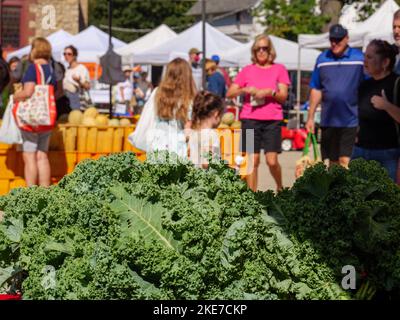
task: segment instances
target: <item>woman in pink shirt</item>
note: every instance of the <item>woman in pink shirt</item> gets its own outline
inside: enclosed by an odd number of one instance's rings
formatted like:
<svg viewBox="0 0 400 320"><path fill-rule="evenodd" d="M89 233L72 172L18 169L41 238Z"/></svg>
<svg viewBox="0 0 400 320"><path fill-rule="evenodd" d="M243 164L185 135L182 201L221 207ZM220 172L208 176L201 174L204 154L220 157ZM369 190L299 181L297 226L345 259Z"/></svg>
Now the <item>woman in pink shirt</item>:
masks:
<svg viewBox="0 0 400 320"><path fill-rule="evenodd" d="M258 177L258 169L260 161L260 152L262 148L266 156L266 162L275 181L277 186L277 190L282 190L282 176L281 167L278 161L278 153L281 153L281 130L280 123L283 119L283 115L282 104L286 101L288 94L288 88L290 81L287 69L283 65L274 63L276 56L276 52L270 39L267 35L261 34L255 38L252 48L252 58L253 64L247 66L242 69L231 86L227 94L227 98L234 98L240 95L244 95L244 103L240 114L240 118L242 122L242 133L241 150L250 156L254 169L247 177L247 183L250 188L255 191L257 190ZM252 145L248 140L246 148L246 129L254 129L254 149Z"/></svg>

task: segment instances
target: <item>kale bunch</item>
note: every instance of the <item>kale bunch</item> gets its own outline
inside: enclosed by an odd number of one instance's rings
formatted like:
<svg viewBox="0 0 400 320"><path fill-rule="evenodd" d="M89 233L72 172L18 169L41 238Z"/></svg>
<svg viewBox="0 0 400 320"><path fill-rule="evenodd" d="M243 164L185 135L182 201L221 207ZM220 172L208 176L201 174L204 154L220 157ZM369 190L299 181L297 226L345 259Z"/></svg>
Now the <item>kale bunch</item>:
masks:
<svg viewBox="0 0 400 320"><path fill-rule="evenodd" d="M400 286L400 188L392 182L385 171L377 162L361 160L352 161L348 170L338 166L334 166L328 169L321 163L307 170L303 177L299 178L291 189L286 189L274 197L268 194L259 194L258 197L271 214L278 219L285 232L293 236L300 242L310 241L313 248L334 272L339 283L344 276L341 272L343 267L347 265L355 266L357 273L357 284L367 281L378 291L399 292Z"/></svg>
<svg viewBox="0 0 400 320"><path fill-rule="evenodd" d="M101 158L96 161L88 160L79 164L73 173L65 177L58 185L47 189L37 187L13 190L9 195L0 198L0 209L6 214L0 226L0 286L7 285L9 290L21 289L25 299L346 299L350 296L337 285L333 272L309 242L300 242L296 237L285 234L278 220L267 214L256 196L236 174L222 162L213 161L208 170L198 169L188 162L163 153L141 164L132 153L123 153Z"/></svg>

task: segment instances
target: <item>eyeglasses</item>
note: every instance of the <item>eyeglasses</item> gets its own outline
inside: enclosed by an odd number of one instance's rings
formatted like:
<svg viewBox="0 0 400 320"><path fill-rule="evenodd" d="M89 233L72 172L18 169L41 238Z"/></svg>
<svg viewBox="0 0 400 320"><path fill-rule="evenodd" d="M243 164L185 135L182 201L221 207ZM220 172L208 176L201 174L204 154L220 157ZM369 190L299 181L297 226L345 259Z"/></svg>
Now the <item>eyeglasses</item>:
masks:
<svg viewBox="0 0 400 320"><path fill-rule="evenodd" d="M269 48L270 47L264 46L262 47L255 48L255 51L258 52L265 51L263 52L268 52Z"/></svg>
<svg viewBox="0 0 400 320"><path fill-rule="evenodd" d="M69 52L64 52L63 55L66 56L73 56L73 53Z"/></svg>

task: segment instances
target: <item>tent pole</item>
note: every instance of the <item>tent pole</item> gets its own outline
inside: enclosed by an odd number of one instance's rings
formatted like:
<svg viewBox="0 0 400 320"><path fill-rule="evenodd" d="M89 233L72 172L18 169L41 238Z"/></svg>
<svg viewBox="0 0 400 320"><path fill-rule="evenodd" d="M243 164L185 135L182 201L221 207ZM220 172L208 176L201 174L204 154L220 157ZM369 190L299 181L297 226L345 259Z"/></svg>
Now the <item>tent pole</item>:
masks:
<svg viewBox="0 0 400 320"><path fill-rule="evenodd" d="M296 113L297 123L297 128L300 128L300 116L301 92L301 47L302 46L298 45L298 55L297 74L297 93L296 91L297 99Z"/></svg>
<svg viewBox="0 0 400 320"><path fill-rule="evenodd" d="M108 28L109 36L109 48L111 48L112 42L112 1L114 0L109 0L108 6L109 24ZM109 87L109 116L111 120L112 118L112 84L110 84Z"/></svg>
<svg viewBox="0 0 400 320"><path fill-rule="evenodd" d="M202 87L204 91L206 87L206 72L205 68L206 50L206 0L202 0L202 49L203 55L202 74Z"/></svg>

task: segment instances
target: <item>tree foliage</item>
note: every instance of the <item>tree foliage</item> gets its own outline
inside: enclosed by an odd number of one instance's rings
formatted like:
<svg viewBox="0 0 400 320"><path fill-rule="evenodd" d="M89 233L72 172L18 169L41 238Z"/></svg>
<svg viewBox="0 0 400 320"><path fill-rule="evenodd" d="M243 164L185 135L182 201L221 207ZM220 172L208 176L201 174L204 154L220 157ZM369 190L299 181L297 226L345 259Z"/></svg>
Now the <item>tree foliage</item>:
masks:
<svg viewBox="0 0 400 320"><path fill-rule="evenodd" d="M285 0L264 0L260 6L256 11L256 15L266 20L262 22L267 28L267 33L292 40L296 40L298 34L303 33L319 33L323 26L329 19L329 17L318 15L316 11L316 1L293 0L289 2Z"/></svg>
<svg viewBox="0 0 400 320"><path fill-rule="evenodd" d="M153 29L164 23L171 27L176 27L175 31L180 32L189 26L193 21L193 17L185 15L195 1L173 1L151 0L113 0L113 26L116 27L131 29ZM97 26L104 25L108 25L108 0L90 0L89 23ZM128 42L133 41L145 33L133 33L129 32L113 31L113 35L122 40Z"/></svg>
<svg viewBox="0 0 400 320"><path fill-rule="evenodd" d="M326 30L329 25L338 21L340 13L340 9L346 4L351 4L360 1L348 0L339 0L319 1L320 5L319 8L316 0L263 0L259 8L255 11L255 15L261 18L262 24L266 27L266 31L271 34L293 40L297 40L297 35L301 33L307 33L312 34L319 33ZM374 12L381 1L379 0L366 0L357 4L357 9L360 13L359 15L360 21L365 20Z"/></svg>

